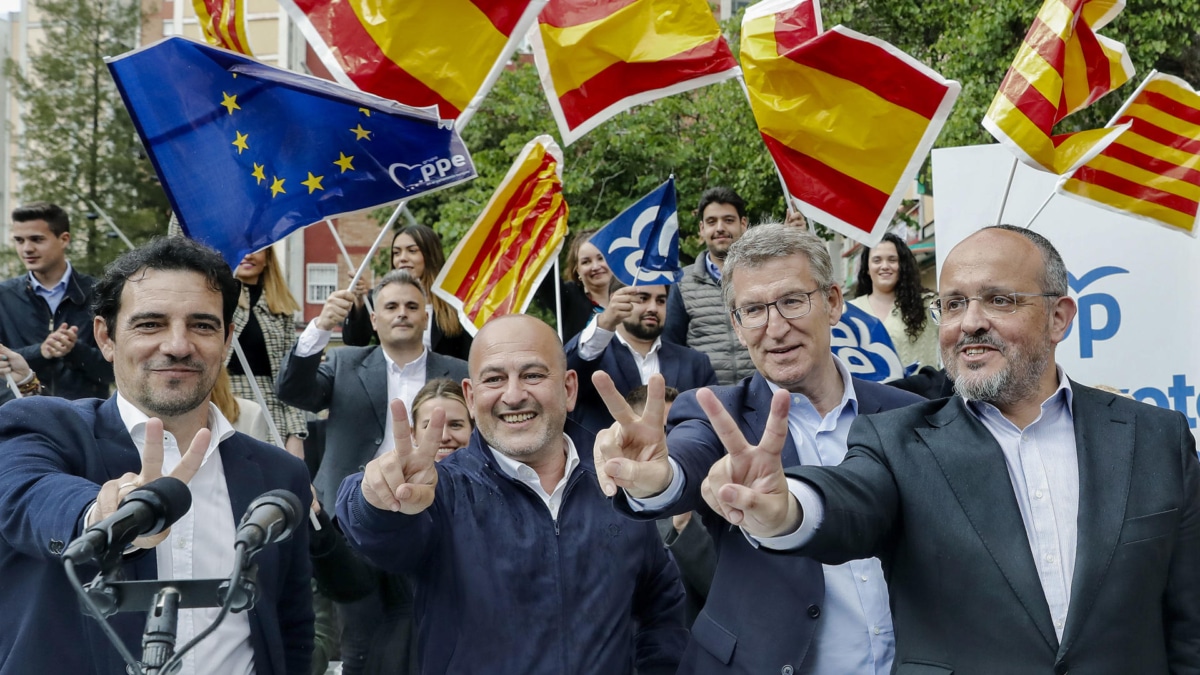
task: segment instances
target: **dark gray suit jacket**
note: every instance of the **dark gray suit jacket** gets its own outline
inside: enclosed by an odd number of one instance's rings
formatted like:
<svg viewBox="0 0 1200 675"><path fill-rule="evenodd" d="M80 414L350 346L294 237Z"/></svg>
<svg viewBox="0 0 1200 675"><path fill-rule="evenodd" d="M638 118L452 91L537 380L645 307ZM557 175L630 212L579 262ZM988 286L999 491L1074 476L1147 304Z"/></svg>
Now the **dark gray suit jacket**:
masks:
<svg viewBox="0 0 1200 675"><path fill-rule="evenodd" d="M931 675L950 673L1200 673L1200 470L1191 433L1183 415L1072 383L1079 473L1078 543L1069 609L1061 645L1057 639L1001 448L958 396L856 420L850 433L848 458L836 468L794 467L786 472L810 483L826 498L825 518L813 541L796 552L830 564L874 556L880 558L888 579L896 636L895 672Z"/></svg>
<svg viewBox="0 0 1200 675"><path fill-rule="evenodd" d="M312 412L329 409L325 454L313 483L323 506L332 508L341 481L347 476L362 470L373 457L383 439L388 414L386 362L381 346L343 347L327 351L324 363L320 353L306 357L296 357L294 348L287 358L276 380L276 393L282 402ZM426 379L447 378L459 381L468 377L466 361L427 351Z"/></svg>

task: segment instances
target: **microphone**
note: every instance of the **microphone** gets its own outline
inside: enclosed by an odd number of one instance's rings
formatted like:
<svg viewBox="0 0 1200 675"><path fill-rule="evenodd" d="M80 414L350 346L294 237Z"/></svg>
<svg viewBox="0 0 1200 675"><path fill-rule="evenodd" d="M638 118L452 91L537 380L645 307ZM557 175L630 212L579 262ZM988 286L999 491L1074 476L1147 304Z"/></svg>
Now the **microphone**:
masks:
<svg viewBox="0 0 1200 675"><path fill-rule="evenodd" d="M111 515L85 530L84 534L71 542L63 553L63 557L79 564L119 554L138 537L157 534L168 528L190 510L192 497L187 485L178 479L170 477L161 477L131 492L122 501L118 509Z"/></svg>
<svg viewBox="0 0 1200 675"><path fill-rule="evenodd" d="M277 488L258 497L251 503L238 528L234 546L244 546L247 560L266 546L287 540L296 528L303 520L303 507L300 501L291 491Z"/></svg>

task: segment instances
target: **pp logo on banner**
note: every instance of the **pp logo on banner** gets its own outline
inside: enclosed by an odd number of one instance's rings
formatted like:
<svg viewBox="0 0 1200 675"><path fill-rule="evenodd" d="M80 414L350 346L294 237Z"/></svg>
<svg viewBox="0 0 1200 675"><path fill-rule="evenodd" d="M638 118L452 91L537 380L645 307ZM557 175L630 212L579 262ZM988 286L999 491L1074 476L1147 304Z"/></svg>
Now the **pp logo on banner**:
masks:
<svg viewBox="0 0 1200 675"><path fill-rule="evenodd" d="M1128 270L1113 266L1104 266L1092 270L1077 278L1068 272L1068 282L1071 289L1076 295L1078 307L1077 321L1079 325L1079 340L1080 358L1089 359L1094 357L1094 347L1095 343L1112 339L1117 333L1121 324L1121 313L1120 306L1116 298L1110 294L1101 292L1083 293L1084 289L1101 280L1116 274L1129 274ZM1063 338L1069 337L1074 328L1074 321Z"/></svg>
<svg viewBox="0 0 1200 675"><path fill-rule="evenodd" d="M861 379L878 382L888 381L904 377L909 374L903 364L886 329L880 321L847 301L843 306L843 313L839 322L832 327L831 348L835 355L843 361L852 375Z"/></svg>

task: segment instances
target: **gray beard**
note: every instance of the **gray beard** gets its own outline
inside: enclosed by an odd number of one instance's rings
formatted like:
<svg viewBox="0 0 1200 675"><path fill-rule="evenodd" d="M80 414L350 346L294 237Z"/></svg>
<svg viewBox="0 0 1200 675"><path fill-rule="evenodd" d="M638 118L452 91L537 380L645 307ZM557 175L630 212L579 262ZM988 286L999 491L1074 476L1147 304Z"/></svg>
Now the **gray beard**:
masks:
<svg viewBox="0 0 1200 675"><path fill-rule="evenodd" d="M1040 377L1049 360L1051 352L1047 350L1030 355L1013 353L1005 368L989 376L983 377L972 377L973 370L967 367L966 372L959 372L957 364L947 367L947 372L954 381L956 392L967 399L981 401L997 405L1011 404L1026 398L1036 391ZM945 360L949 364L953 364L953 360Z"/></svg>

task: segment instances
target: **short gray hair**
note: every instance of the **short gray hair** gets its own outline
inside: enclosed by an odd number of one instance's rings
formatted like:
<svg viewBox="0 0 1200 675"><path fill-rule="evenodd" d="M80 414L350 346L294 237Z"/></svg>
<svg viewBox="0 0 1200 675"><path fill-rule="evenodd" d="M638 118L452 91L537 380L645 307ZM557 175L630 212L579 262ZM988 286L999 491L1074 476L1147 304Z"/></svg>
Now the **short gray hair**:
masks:
<svg viewBox="0 0 1200 675"><path fill-rule="evenodd" d="M424 298L428 299L427 294L419 279L406 270L399 269L390 271L379 281L373 290L373 296L377 297L380 291L385 287L393 284L408 285L413 287L419 291Z"/></svg>
<svg viewBox="0 0 1200 675"><path fill-rule="evenodd" d="M999 224L986 227L982 229L996 229L1015 233L1027 239L1040 251L1043 259L1044 266L1040 281L1043 292L1064 296L1069 295L1068 273L1064 262L1060 254L1047 238L1042 235L1027 228L1004 224Z"/></svg>
<svg viewBox="0 0 1200 675"><path fill-rule="evenodd" d="M729 248L722 272L722 299L728 310L733 310L734 294L732 281L735 271L742 268L756 268L771 260L802 254L808 261L813 276L821 292L828 292L833 285L832 264L825 241L804 229L775 222L766 222L750 228Z"/></svg>

